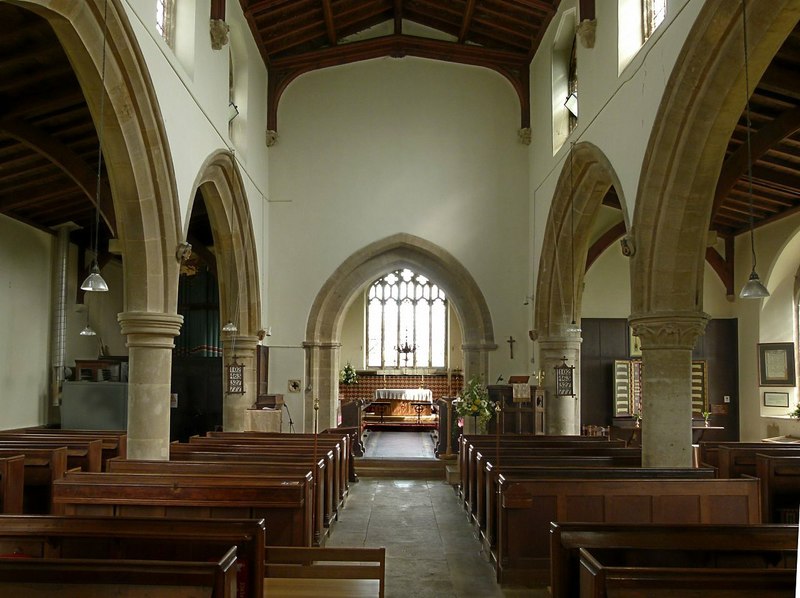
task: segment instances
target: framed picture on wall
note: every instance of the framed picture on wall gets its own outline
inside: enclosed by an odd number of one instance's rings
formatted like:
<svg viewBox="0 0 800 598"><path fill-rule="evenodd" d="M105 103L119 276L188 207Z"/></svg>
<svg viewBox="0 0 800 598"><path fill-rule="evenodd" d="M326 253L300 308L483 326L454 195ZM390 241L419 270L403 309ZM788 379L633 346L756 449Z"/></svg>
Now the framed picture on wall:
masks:
<svg viewBox="0 0 800 598"><path fill-rule="evenodd" d="M795 368L794 347L793 343L763 343L758 345L759 373L759 386L793 386L795 382Z"/></svg>
<svg viewBox="0 0 800 598"><path fill-rule="evenodd" d="M767 407L789 407L789 392L775 392L765 391L763 394L763 404Z"/></svg>

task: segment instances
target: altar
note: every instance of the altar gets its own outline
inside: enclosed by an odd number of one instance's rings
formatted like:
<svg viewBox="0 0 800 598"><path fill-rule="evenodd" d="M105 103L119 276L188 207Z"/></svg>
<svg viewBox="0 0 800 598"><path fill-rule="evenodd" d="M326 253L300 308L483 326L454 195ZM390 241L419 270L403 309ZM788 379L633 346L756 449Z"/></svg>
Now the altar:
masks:
<svg viewBox="0 0 800 598"><path fill-rule="evenodd" d="M386 405L381 411L384 418L395 416L413 416L417 421L423 410L419 407L422 404L432 405L433 401L432 390L424 388L406 388L404 389L376 389L374 392L374 402ZM427 415L431 414L430 406L423 412Z"/></svg>

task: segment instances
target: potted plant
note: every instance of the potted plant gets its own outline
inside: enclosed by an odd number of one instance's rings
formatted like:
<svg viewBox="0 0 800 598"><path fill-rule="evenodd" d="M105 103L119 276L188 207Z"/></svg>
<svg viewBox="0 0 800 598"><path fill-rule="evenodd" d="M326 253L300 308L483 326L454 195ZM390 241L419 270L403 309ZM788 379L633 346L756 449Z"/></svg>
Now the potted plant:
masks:
<svg viewBox="0 0 800 598"><path fill-rule="evenodd" d="M460 401L454 402L457 414L464 419L470 416L475 418L476 425L478 433L485 433L486 427L494 412L494 404L489 399L488 389L482 383L478 376L473 376L465 385L460 396Z"/></svg>
<svg viewBox="0 0 800 598"><path fill-rule="evenodd" d="M788 413L788 416L795 419L800 419L800 403L798 403L794 410Z"/></svg>
<svg viewBox="0 0 800 598"><path fill-rule="evenodd" d="M358 376L356 371L348 361L345 366L340 372L340 383L346 385L358 384Z"/></svg>
<svg viewBox="0 0 800 598"><path fill-rule="evenodd" d="M704 420L705 427L709 427L710 423L709 418L710 420L711 412L709 411L702 411L701 414Z"/></svg>

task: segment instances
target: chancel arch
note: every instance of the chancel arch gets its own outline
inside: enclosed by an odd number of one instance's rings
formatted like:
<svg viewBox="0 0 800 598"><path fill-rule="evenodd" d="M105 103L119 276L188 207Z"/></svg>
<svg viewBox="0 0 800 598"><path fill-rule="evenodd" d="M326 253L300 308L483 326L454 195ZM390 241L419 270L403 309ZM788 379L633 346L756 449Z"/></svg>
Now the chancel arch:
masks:
<svg viewBox="0 0 800 598"><path fill-rule="evenodd" d="M326 281L315 298L308 320L304 345L306 353L306 377L309 382L305 395L306 430L312 430L314 414L314 400L319 399L319 429L335 424L341 334L345 314L360 292L378 278L394 270L408 268L434 281L443 289L459 320L463 332L464 374L465 379L477 374L487 379L489 353L497 349L492 322L487 303L479 287L469 272L453 255L430 241L408 234L400 233L375 242L357 251L343 262Z"/></svg>
<svg viewBox="0 0 800 598"><path fill-rule="evenodd" d="M118 0L90 0L78 3L56 3L45 0L22 0L16 5L35 12L48 21L65 51L76 74L97 129L102 132L102 151L108 174L116 219L116 229L122 250L124 285L124 305L118 319L129 349L128 456L139 459L168 459L169 437L170 363L173 339L178 333L182 319L176 312L178 265L175 252L181 238L180 215L167 137L149 73L123 6ZM100 123L100 95L105 93L103 119ZM105 55L105 70L100 75Z"/></svg>
<svg viewBox="0 0 800 598"><path fill-rule="evenodd" d="M546 429L548 434L580 434L580 397L554 397L555 385L552 369L566 357L568 365L575 365L574 387L579 394L580 382L580 333L577 328L580 321L580 307L590 234L601 205L612 189L618 199L623 220L627 213L618 178L607 158L597 146L587 142L580 142L571 147L566 153L545 228L536 286L534 328L540 351L541 368L545 371L544 385L548 392Z"/></svg>
<svg viewBox="0 0 800 598"><path fill-rule="evenodd" d="M208 260L214 260L219 291L220 324L232 323L237 331L222 333L223 353L223 426L226 431L244 430L245 411L255 402L257 388L255 354L259 331L261 310L258 259L252 222L239 169L231 152L220 151L206 159L194 188L202 195L213 240L213 248L197 246L196 250L205 252ZM225 375L226 367L234 362L244 366L244 393L228 394Z"/></svg>
<svg viewBox="0 0 800 598"><path fill-rule="evenodd" d="M642 344L644 368L643 464L651 466L691 466L691 431L690 372L691 352L697 337L703 333L708 317L703 311L703 276L707 237L717 183L732 132L742 112L746 100L800 16L799 0L778 0L765 12L748 2L747 25L750 89L745 90L741 4L734 9L727 0L713 0L705 3L696 19L666 87L644 159L633 220L636 251L631 264L631 324Z"/></svg>

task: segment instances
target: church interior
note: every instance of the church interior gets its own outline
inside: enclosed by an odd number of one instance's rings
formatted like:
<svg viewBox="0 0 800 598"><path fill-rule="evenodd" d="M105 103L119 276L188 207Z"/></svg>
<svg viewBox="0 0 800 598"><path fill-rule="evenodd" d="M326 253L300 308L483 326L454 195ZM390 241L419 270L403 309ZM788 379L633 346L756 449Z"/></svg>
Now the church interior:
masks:
<svg viewBox="0 0 800 598"><path fill-rule="evenodd" d="M800 156L800 0L566 0L0 0L6 31L0 42L0 318L8 343L0 347L0 522L0 591L96 597L150 586L157 596L267 596L603 596L633 583L643 595L793 596L800 491Z"/></svg>

